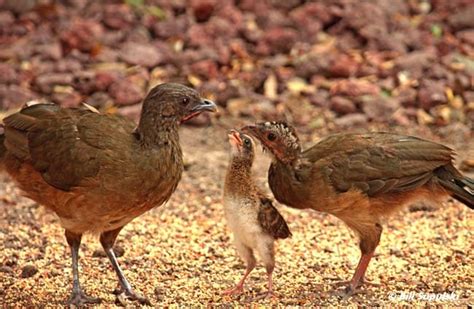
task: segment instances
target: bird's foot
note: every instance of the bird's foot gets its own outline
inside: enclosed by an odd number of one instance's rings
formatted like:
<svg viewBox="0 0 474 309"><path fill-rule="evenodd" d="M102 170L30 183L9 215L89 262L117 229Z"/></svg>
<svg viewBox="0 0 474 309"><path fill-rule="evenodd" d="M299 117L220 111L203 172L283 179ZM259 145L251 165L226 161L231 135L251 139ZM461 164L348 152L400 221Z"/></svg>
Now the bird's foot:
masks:
<svg viewBox="0 0 474 309"><path fill-rule="evenodd" d="M381 285L380 284L368 280L364 278L365 279L361 279L357 285L358 289L359 288L364 285L367 286L373 286L377 287ZM352 281L341 281L332 283L330 284L336 287L345 286L347 286L346 287L351 285L352 283Z"/></svg>
<svg viewBox="0 0 474 309"><path fill-rule="evenodd" d="M73 291L70 297L67 302L68 305L72 307L80 307L87 304L97 304L101 302L101 299L88 296L81 290L77 290L79 291Z"/></svg>
<svg viewBox="0 0 474 309"><path fill-rule="evenodd" d="M226 290L221 293L224 295L239 295L243 293L243 286L239 285L238 285L233 288Z"/></svg>
<svg viewBox="0 0 474 309"><path fill-rule="evenodd" d="M139 304L144 305L152 306L152 305L149 299L136 293L133 291L124 291L121 289L117 289L113 292L116 296L116 301L121 305L126 307L128 305L127 301L137 301Z"/></svg>

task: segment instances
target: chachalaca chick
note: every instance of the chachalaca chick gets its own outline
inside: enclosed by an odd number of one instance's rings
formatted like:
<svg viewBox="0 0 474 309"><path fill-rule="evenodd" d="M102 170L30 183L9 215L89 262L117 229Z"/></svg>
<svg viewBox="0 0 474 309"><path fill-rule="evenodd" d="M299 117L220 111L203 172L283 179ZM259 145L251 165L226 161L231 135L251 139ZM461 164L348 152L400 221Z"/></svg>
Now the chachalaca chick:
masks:
<svg viewBox="0 0 474 309"><path fill-rule="evenodd" d="M100 299L89 297L81 290L78 268L78 253L82 235L86 232L100 232L100 241L118 277L122 293L131 300L137 300L142 303L150 303L147 299L136 294L125 277L114 254L113 245L121 229L132 220L147 211L166 202L177 187L183 170L182 150L179 143L178 128L181 123L205 111L216 111L216 104L203 98L194 90L179 84L168 83L153 87L144 100L140 120L138 126L132 121L117 115L101 114L91 108L76 109L62 108L53 104L40 104L28 106L3 120L5 132L0 138L5 147L0 155L8 172L26 196L54 211L59 218L72 253L73 287L68 304L81 305L87 303L98 303Z"/></svg>
<svg viewBox="0 0 474 309"><path fill-rule="evenodd" d="M253 135L275 156L268 171L268 179L271 190L278 201L291 207L302 209L308 208L332 214L345 222L360 237L361 258L354 274L346 289L346 295L353 294L363 282L367 267L379 243L382 230L382 219L405 205L420 199L436 200L449 195L473 209L474 205L474 181L462 175L454 166L452 162L454 152L449 148L440 144L414 137L388 133L351 134L347 133L333 135L325 138L310 148L303 150L295 129L282 122L268 122L244 127L243 131Z"/></svg>
<svg viewBox="0 0 474 309"><path fill-rule="evenodd" d="M244 276L234 288L225 291L224 294L242 294L245 280L256 265L255 252L265 265L268 277L268 291L267 296L273 295L272 275L275 265L274 243L276 239L284 239L292 235L284 219L272 204L271 200L266 197L256 185L253 179L251 170L255 155L253 141L249 136L232 129L228 135L231 146L231 157L226 176L224 191L224 205L225 215L228 225L234 236L234 240L238 253L246 263L246 270Z"/></svg>

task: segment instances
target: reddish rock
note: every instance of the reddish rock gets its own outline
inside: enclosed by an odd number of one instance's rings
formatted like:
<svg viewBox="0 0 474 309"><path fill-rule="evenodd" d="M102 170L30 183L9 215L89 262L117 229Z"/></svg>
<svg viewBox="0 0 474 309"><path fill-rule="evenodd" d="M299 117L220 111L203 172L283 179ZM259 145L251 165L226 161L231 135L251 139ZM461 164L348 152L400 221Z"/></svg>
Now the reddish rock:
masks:
<svg viewBox="0 0 474 309"><path fill-rule="evenodd" d="M75 59L69 58L63 58L58 60L58 61L54 63L56 72L73 72L80 71L82 68L82 63L79 61Z"/></svg>
<svg viewBox="0 0 474 309"><path fill-rule="evenodd" d="M218 70L217 66L215 62L211 60L201 60L191 65L191 71L195 74L204 78L209 79L213 79L217 77L218 75Z"/></svg>
<svg viewBox="0 0 474 309"><path fill-rule="evenodd" d="M68 51L76 49L86 52L91 52L95 48L97 48L100 44L100 39L103 33L103 28L101 24L95 21L91 20L84 20L78 19L73 21L69 28L61 32L60 37L63 44L66 50Z"/></svg>
<svg viewBox="0 0 474 309"><path fill-rule="evenodd" d="M399 108L400 104L398 100L394 98L372 97L362 97L360 101L361 101L362 109L365 114L370 118L368 119L374 120L379 122L383 122L389 120L392 116L395 111Z"/></svg>
<svg viewBox="0 0 474 309"><path fill-rule="evenodd" d="M113 98L116 105L131 105L139 102L143 99L144 95L143 91L137 86L133 84L129 81L125 79L121 79L111 84L108 90L109 95Z"/></svg>
<svg viewBox="0 0 474 309"><path fill-rule="evenodd" d="M339 56L334 58L329 66L328 70L329 74L333 77L341 77L345 78L355 76L357 72L360 64L356 62L354 58L344 54L340 54Z"/></svg>
<svg viewBox="0 0 474 309"><path fill-rule="evenodd" d="M406 107L411 106L413 107L417 105L417 92L415 89L411 88L407 88L405 87L400 90L398 94L397 98L402 105Z"/></svg>
<svg viewBox="0 0 474 309"><path fill-rule="evenodd" d="M439 104L447 103L447 100L445 92L445 85L443 81L423 80L418 92L418 99L420 107L426 110L430 110L433 107Z"/></svg>
<svg viewBox="0 0 474 309"><path fill-rule="evenodd" d="M120 73L112 71L100 71L96 72L95 77L96 88L103 91L108 89L109 86L116 81L120 79L121 75Z"/></svg>
<svg viewBox="0 0 474 309"><path fill-rule="evenodd" d="M17 82L19 78L17 73L13 65L6 63L0 63L0 84L16 83Z"/></svg>
<svg viewBox="0 0 474 309"><path fill-rule="evenodd" d="M39 54L42 58L43 59L58 60L62 58L63 56L62 48L60 43L56 41L55 42L51 42L46 44L38 45L34 46L34 53Z"/></svg>
<svg viewBox="0 0 474 309"><path fill-rule="evenodd" d="M97 108L99 108L112 105L113 102L111 97L105 92L104 92L98 91L100 92L95 92L91 95L86 97L85 99L85 103L86 103Z"/></svg>
<svg viewBox="0 0 474 309"><path fill-rule="evenodd" d="M68 85L72 84L73 80L73 74L67 73L48 73L50 74L45 74L37 77L35 81L36 86L38 87L41 92L46 93L50 93L52 92L55 85Z"/></svg>
<svg viewBox="0 0 474 309"><path fill-rule="evenodd" d="M360 113L355 113L353 114L348 114L339 118L334 121L337 126L344 127L344 128L360 126L366 126L368 121L368 117L364 114Z"/></svg>
<svg viewBox="0 0 474 309"><path fill-rule="evenodd" d="M154 34L158 37L166 39L171 38L177 38L184 39L188 30L189 25L189 21L187 15L182 15L162 21L154 23L152 26L152 30Z"/></svg>
<svg viewBox="0 0 474 309"><path fill-rule="evenodd" d="M22 106L27 102L35 98L36 98L36 94L35 94L26 88L15 85L8 86L0 83L0 108L4 110L12 109L14 108L18 108Z"/></svg>
<svg viewBox="0 0 474 309"><path fill-rule="evenodd" d="M351 97L355 97L363 95L375 95L379 93L380 89L378 85L365 80L353 79L345 79L334 82L331 86L330 90L331 94L335 95L336 94L349 96Z"/></svg>
<svg viewBox="0 0 474 309"><path fill-rule="evenodd" d="M110 4L105 6L104 10L104 14L103 18L104 24L113 29L122 29L127 27L133 23L134 19L134 14L130 9L130 5L120 4Z"/></svg>
<svg viewBox="0 0 474 309"><path fill-rule="evenodd" d="M210 18L214 11L216 7L217 1L215 0L191 0L190 2L190 6L197 21L200 22L204 22L208 20Z"/></svg>
<svg viewBox="0 0 474 309"><path fill-rule="evenodd" d="M343 115L353 113L357 111L357 108L353 101L343 97L339 96L336 96L331 98L330 103L330 107L331 109L339 114Z"/></svg>
<svg viewBox="0 0 474 309"><path fill-rule="evenodd" d="M74 88L78 91L83 94L88 95L92 93L97 90L95 74L95 72L91 71L79 71L74 74L73 85Z"/></svg>
<svg viewBox="0 0 474 309"><path fill-rule="evenodd" d="M472 28L474 28L474 6L472 5L471 5L467 7L448 17L448 22L450 26L457 30Z"/></svg>
<svg viewBox="0 0 474 309"><path fill-rule="evenodd" d="M82 96L78 93L75 91L71 91L73 92L61 92L53 93L51 97L52 101L57 104L61 105L61 106L70 108L71 107L75 107L79 106L82 101Z"/></svg>
<svg viewBox="0 0 474 309"><path fill-rule="evenodd" d="M273 28L265 33L263 39L266 44L267 44L269 49L272 54L285 53L289 52L295 43L298 37L298 33L294 30L290 28Z"/></svg>
<svg viewBox="0 0 474 309"><path fill-rule="evenodd" d="M126 62L133 65L138 65L148 67L153 67L157 65L162 62L162 57L158 50L154 46L150 44L145 44L130 42L123 44L120 53L120 57Z"/></svg>

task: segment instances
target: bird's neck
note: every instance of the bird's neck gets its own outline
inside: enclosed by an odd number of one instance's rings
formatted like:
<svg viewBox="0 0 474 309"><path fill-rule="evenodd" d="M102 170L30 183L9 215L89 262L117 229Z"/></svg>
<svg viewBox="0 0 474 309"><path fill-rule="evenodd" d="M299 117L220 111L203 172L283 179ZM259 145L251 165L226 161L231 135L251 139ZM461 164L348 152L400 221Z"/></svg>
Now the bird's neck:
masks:
<svg viewBox="0 0 474 309"><path fill-rule="evenodd" d="M231 160L227 172L225 181L226 191L232 193L245 193L249 191L254 186L253 184L252 173L251 169L252 163L239 160Z"/></svg>
<svg viewBox="0 0 474 309"><path fill-rule="evenodd" d="M134 133L139 141L140 145L145 148L168 147L179 147L179 138L178 127L179 125L177 121L170 119L165 119L154 118L150 119L141 119Z"/></svg>

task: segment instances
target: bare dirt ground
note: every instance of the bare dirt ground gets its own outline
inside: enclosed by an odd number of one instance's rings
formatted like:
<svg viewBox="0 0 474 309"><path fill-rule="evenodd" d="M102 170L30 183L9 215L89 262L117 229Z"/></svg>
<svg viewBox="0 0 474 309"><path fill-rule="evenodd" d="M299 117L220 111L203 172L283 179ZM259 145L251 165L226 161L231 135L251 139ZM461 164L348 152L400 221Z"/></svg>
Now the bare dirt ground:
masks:
<svg viewBox="0 0 474 309"><path fill-rule="evenodd" d="M266 289L266 277L263 267L258 267L249 278L245 293L239 297L222 297L221 292L235 283L244 272L244 264L237 256L224 221L221 193L228 156L225 129L243 124L245 120L221 119L214 120L212 126L204 128L184 127L180 133L187 167L178 189L168 203L147 213L126 226L118 238L117 246L125 250L119 260L128 278L137 291L149 297L156 308L170 305L191 306L252 306L256 305L347 306L439 305L448 306L463 306L474 303L473 287L474 279L473 231L474 214L466 207L452 200L440 206L418 205L394 216L385 224L381 243L369 268L367 278L381 285L366 288L366 293L343 300L334 294L334 283L351 277L359 259L359 250L354 236L342 222L332 216L312 211L298 211L281 205L277 206L288 222L294 236L290 239L279 242L277 248L277 267L274 275L277 299L253 301L255 297ZM72 278L70 256L61 228L55 215L28 199L22 198L12 182L2 175L0 186L0 305L7 307L56 307L64 305L70 291ZM81 281L87 293L103 299L102 307L111 307L115 302L114 290L118 282L106 257L100 257L100 247L95 234L84 239L80 254ZM456 148L460 160L474 157L472 140L455 133L440 140ZM258 153L255 174L262 186L266 186L266 170L270 160L266 154ZM457 300L432 302L417 299L423 293L444 293L456 293ZM427 130L414 127L399 131L438 140L436 135ZM303 133L302 138L308 146L326 132L314 131L318 136ZM397 297L403 293L415 292L415 299L401 302Z"/></svg>

